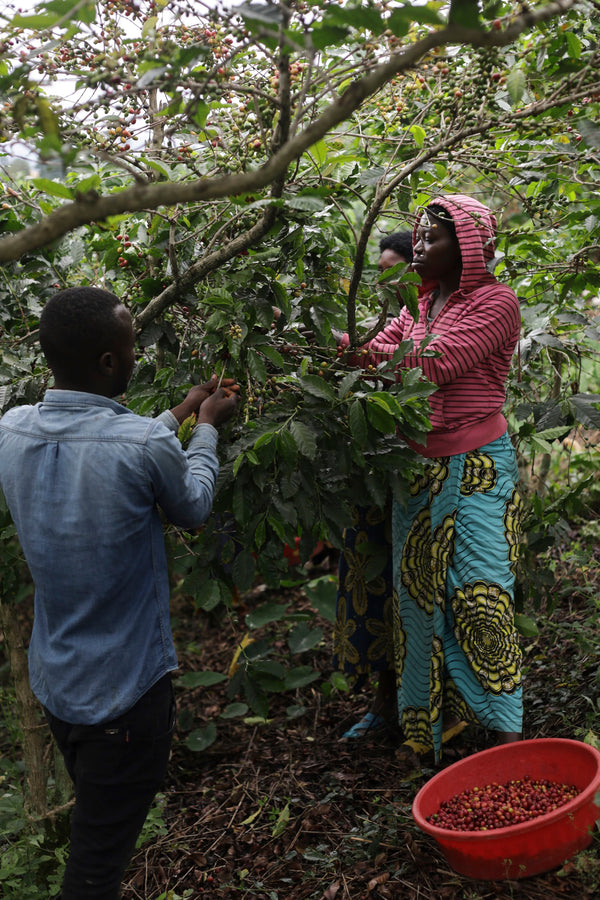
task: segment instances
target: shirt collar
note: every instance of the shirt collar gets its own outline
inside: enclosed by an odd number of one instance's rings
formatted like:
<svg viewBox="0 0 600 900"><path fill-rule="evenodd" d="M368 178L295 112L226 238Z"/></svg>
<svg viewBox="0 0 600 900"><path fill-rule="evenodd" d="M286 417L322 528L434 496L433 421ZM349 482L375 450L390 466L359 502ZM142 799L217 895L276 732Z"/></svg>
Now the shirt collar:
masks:
<svg viewBox="0 0 600 900"><path fill-rule="evenodd" d="M58 406L70 407L75 406L80 407L84 406L89 407L104 407L112 410L117 413L128 413L132 412L117 401L98 394L79 391L55 389L49 389L44 393L43 403Z"/></svg>

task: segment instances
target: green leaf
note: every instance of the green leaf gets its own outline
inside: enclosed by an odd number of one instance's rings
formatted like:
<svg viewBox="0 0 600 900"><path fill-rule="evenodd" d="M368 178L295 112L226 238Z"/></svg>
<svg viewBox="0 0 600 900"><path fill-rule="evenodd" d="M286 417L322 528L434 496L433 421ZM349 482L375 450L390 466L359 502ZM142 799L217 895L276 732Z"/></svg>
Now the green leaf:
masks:
<svg viewBox="0 0 600 900"><path fill-rule="evenodd" d="M328 4L325 8L324 20L329 24L337 25L342 27L347 26L359 30L367 30L380 35L386 27L378 10L372 7L359 6Z"/></svg>
<svg viewBox="0 0 600 900"><path fill-rule="evenodd" d="M437 25L443 24L443 21L433 4L429 5L418 6L414 3L410 3L401 8L393 11L387 20L387 26L392 30L395 35L400 36L406 34L409 29L412 22L417 22L422 24Z"/></svg>
<svg viewBox="0 0 600 900"><path fill-rule="evenodd" d="M34 31L41 31L52 28L60 19L61 15L50 13L41 13L27 16L20 14L13 17L12 21L12 25L16 28L28 29Z"/></svg>
<svg viewBox="0 0 600 900"><path fill-rule="evenodd" d="M282 20L282 16L281 11L276 6L271 7L253 2L244 2L236 6L236 13L245 19L252 21L255 20L269 27L280 24Z"/></svg>
<svg viewBox="0 0 600 900"><path fill-rule="evenodd" d="M409 131L412 135L416 145L419 149L422 148L425 140L426 134L425 130L419 125L414 124L409 127Z"/></svg>
<svg viewBox="0 0 600 900"><path fill-rule="evenodd" d="M299 718L307 713L307 708L299 704L294 704L286 707L286 717L292 720Z"/></svg>
<svg viewBox="0 0 600 900"><path fill-rule="evenodd" d="M158 20L156 15L153 16L149 16L144 22L142 26L142 31L141 33L143 38L148 38L152 34L154 34Z"/></svg>
<svg viewBox="0 0 600 900"><path fill-rule="evenodd" d="M182 686L189 688L204 687L210 687L220 683L227 679L227 675L215 671L206 670L197 672L189 672L177 679L176 684Z"/></svg>
<svg viewBox="0 0 600 900"><path fill-rule="evenodd" d="M201 752L210 746L215 742L217 735L217 730L214 722L209 722L205 727L194 730L187 738L184 743L192 752Z"/></svg>
<svg viewBox="0 0 600 900"><path fill-rule="evenodd" d="M170 179L172 176L172 168L162 161L160 162L151 158L142 157L143 163L161 175L166 179Z"/></svg>
<svg viewBox="0 0 600 900"><path fill-rule="evenodd" d="M345 676L342 672L336 671L331 674L329 679L333 687L337 690L343 692L349 692L349 687L348 682Z"/></svg>
<svg viewBox="0 0 600 900"><path fill-rule="evenodd" d="M556 426L558 427L548 428L535 433L537 438L542 440L549 441L565 437L571 430L571 426Z"/></svg>
<svg viewBox="0 0 600 900"><path fill-rule="evenodd" d="M268 602L261 605L246 615L245 620L247 627L253 629L259 628L272 622L278 621L285 617L287 609L287 604L280 604L273 602Z"/></svg>
<svg viewBox="0 0 600 900"><path fill-rule="evenodd" d="M328 155L328 149L324 140L321 140L310 146L307 152L314 158L316 163L321 167L324 165Z"/></svg>
<svg viewBox="0 0 600 900"><path fill-rule="evenodd" d="M578 422L584 426L598 429L600 426L600 410L597 409L597 405L600 404L600 395L592 394L577 394L570 397L566 405L568 409L572 412Z"/></svg>
<svg viewBox="0 0 600 900"><path fill-rule="evenodd" d="M479 4L478 0L451 0L448 18L449 24L454 24L472 28L476 28L480 25L479 16Z"/></svg>
<svg viewBox="0 0 600 900"><path fill-rule="evenodd" d="M268 431L259 437L254 444L254 450L257 451L263 447L269 444L276 439L276 431Z"/></svg>
<svg viewBox="0 0 600 900"><path fill-rule="evenodd" d="M515 625L518 632L525 637L537 637L539 634L539 630L535 621L526 615L517 612L514 617Z"/></svg>
<svg viewBox="0 0 600 900"><path fill-rule="evenodd" d="M274 365L281 370L285 369L286 364L283 357L275 348L268 344L260 346L260 352Z"/></svg>
<svg viewBox="0 0 600 900"><path fill-rule="evenodd" d="M387 25L388 27L396 37L402 37L409 32L412 22L412 18L410 14L410 10L406 8L393 10L387 20Z"/></svg>
<svg viewBox="0 0 600 900"><path fill-rule="evenodd" d="M317 449L317 442L315 433L311 428L301 421L294 419L290 424L290 431L294 438L298 449L302 455L311 460L316 459Z"/></svg>
<svg viewBox="0 0 600 900"><path fill-rule="evenodd" d="M252 673L267 674L282 681L286 674L286 668L280 663L275 660L267 659L255 664L252 669Z"/></svg>
<svg viewBox="0 0 600 900"><path fill-rule="evenodd" d="M246 677L243 683L244 694L253 712L265 720L269 710L269 701L258 683L257 683L250 677Z"/></svg>
<svg viewBox="0 0 600 900"><path fill-rule="evenodd" d="M56 182L46 178L35 178L31 180L35 187L47 194L54 196L72 200L73 198L73 190L60 182Z"/></svg>
<svg viewBox="0 0 600 900"><path fill-rule="evenodd" d="M140 90L148 87L160 78L166 71L166 66L159 66L157 67L153 67L145 71L138 80L135 86Z"/></svg>
<svg viewBox="0 0 600 900"><path fill-rule="evenodd" d="M264 519L261 519L258 524L256 528L254 539L255 546L259 549L262 547L266 539L266 523Z"/></svg>
<svg viewBox="0 0 600 900"><path fill-rule="evenodd" d="M567 45L567 52L572 59L580 59L583 46L581 41L573 31L566 31L564 35Z"/></svg>
<svg viewBox="0 0 600 900"><path fill-rule="evenodd" d="M259 352L249 348L247 361L248 363L248 369L252 377L263 384L267 381L267 371L265 363Z"/></svg>
<svg viewBox="0 0 600 900"><path fill-rule="evenodd" d="M295 528L297 521L297 508L295 503L291 502L285 501L275 492L272 497L273 506L277 513L280 520Z"/></svg>
<svg viewBox="0 0 600 900"><path fill-rule="evenodd" d="M347 395L349 394L360 379L359 372L351 371L344 375L344 376L341 380L338 387L338 395L339 399L346 399Z"/></svg>
<svg viewBox="0 0 600 900"><path fill-rule="evenodd" d="M284 807L280 812L274 825L271 833L273 838L279 837L285 830L289 823L290 815L290 806L288 801Z"/></svg>
<svg viewBox="0 0 600 900"><path fill-rule="evenodd" d="M333 624L336 620L337 594L337 580L332 577L327 575L314 580L305 585L303 589L311 604L319 613L319 614Z"/></svg>
<svg viewBox="0 0 600 900"><path fill-rule="evenodd" d="M94 0L88 0L82 3L81 0L52 0L43 4L46 10L59 14L60 18L73 19L88 24L95 21L95 4ZM74 13L74 16L69 16L69 13Z"/></svg>
<svg viewBox="0 0 600 900"><path fill-rule="evenodd" d="M595 748L600 751L600 736L590 729L586 734L584 738L584 742ZM600 791L596 791L594 795L594 804L600 808Z"/></svg>
<svg viewBox="0 0 600 900"><path fill-rule="evenodd" d="M250 514L246 500L246 495L240 484L237 481L235 484L233 498L233 511L236 521L243 525L246 524L247 518Z"/></svg>
<svg viewBox="0 0 600 900"><path fill-rule="evenodd" d="M319 627L311 629L307 623L303 622L294 629L290 634L288 638L288 645L292 653L302 653L312 649L323 639L323 630Z"/></svg>
<svg viewBox="0 0 600 900"><path fill-rule="evenodd" d="M246 453L241 453L235 458L232 469L233 474L234 478L238 473L243 463L246 458Z"/></svg>
<svg viewBox="0 0 600 900"><path fill-rule="evenodd" d="M329 47L337 46L342 44L348 39L348 29L335 26L323 25L313 28L312 35L313 46L318 50L325 50Z"/></svg>
<svg viewBox="0 0 600 900"><path fill-rule="evenodd" d="M278 434L277 449L279 454L286 463L291 466L295 466L298 459L298 447L295 438L289 429L283 428Z"/></svg>
<svg viewBox="0 0 600 900"><path fill-rule="evenodd" d="M367 436L367 423L361 401L357 399L351 403L349 410L349 423L352 434L358 445L362 447L366 444Z"/></svg>
<svg viewBox="0 0 600 900"><path fill-rule="evenodd" d="M309 195L297 195L290 198L286 198L286 205L290 208L310 212L318 212L325 208L325 202L323 198Z"/></svg>
<svg viewBox="0 0 600 900"><path fill-rule="evenodd" d="M529 438L529 442L533 448L538 450L544 453L552 453L552 446L546 441L542 439L538 438L538 436L534 434Z"/></svg>
<svg viewBox="0 0 600 900"><path fill-rule="evenodd" d="M389 411L390 410L384 408L381 404L371 399L371 397L367 397L366 407L367 417L371 425L384 434L395 433L397 426L396 421Z"/></svg>
<svg viewBox="0 0 600 900"><path fill-rule="evenodd" d="M270 515L268 515L267 518L268 523L280 540L283 546L286 542L286 530L284 525L278 517Z"/></svg>
<svg viewBox="0 0 600 900"><path fill-rule="evenodd" d="M222 597L218 581L214 580L207 582L205 574L203 573L202 583L196 586L194 593L194 607L208 612L216 608L222 602Z"/></svg>
<svg viewBox="0 0 600 900"><path fill-rule="evenodd" d="M74 187L74 191L75 195L80 194L84 194L92 190L99 190L102 184L101 177L97 174L93 174L85 178L79 180Z"/></svg>
<svg viewBox="0 0 600 900"><path fill-rule="evenodd" d="M251 640L243 649L243 655L247 661L255 661L265 656L271 649L269 640L266 638L262 638L257 640Z"/></svg>
<svg viewBox="0 0 600 900"><path fill-rule="evenodd" d="M264 660L252 666L248 673L248 677L252 679L264 692L282 692L285 688L284 680L287 673L285 667L273 660Z"/></svg>
<svg viewBox="0 0 600 900"><path fill-rule="evenodd" d="M513 106L517 106L523 97L526 87L526 76L522 69L518 68L513 68L508 75L506 82L506 86Z"/></svg>
<svg viewBox="0 0 600 900"><path fill-rule="evenodd" d="M307 374L300 378L301 386L310 394L315 397L333 402L335 399L335 393L332 387L324 379L317 375L313 375Z"/></svg>
<svg viewBox="0 0 600 900"><path fill-rule="evenodd" d="M199 101L194 105L192 116L194 122L198 127L199 129L203 129L206 123L206 121L210 112L210 106L207 104Z"/></svg>
<svg viewBox="0 0 600 900"><path fill-rule="evenodd" d="M235 702L227 705L220 715L220 718L226 719L230 719L246 715L249 708L247 704L242 702Z"/></svg>
<svg viewBox="0 0 600 900"><path fill-rule="evenodd" d="M319 672L315 671L311 666L302 666L290 670L285 679L285 690L293 690L307 685L318 679L320 676Z"/></svg>
<svg viewBox="0 0 600 900"><path fill-rule="evenodd" d="M577 120L577 127L586 145L600 150L600 128L592 121L586 118L581 118Z"/></svg>
<svg viewBox="0 0 600 900"><path fill-rule="evenodd" d="M252 553L248 550L242 550L235 558L232 568L232 576L236 586L242 592L250 589L253 585L256 569L256 562Z"/></svg>

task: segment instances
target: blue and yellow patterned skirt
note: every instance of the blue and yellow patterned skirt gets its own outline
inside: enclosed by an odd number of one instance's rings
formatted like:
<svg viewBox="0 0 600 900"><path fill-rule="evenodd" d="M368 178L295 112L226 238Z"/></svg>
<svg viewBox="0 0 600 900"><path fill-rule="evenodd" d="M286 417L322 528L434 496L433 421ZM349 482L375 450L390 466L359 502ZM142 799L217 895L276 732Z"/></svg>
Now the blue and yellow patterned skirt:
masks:
<svg viewBox="0 0 600 900"><path fill-rule="evenodd" d="M476 451L433 460L413 483L407 509L394 502L392 518L395 586L399 601L394 607L394 662L397 676L400 725L406 738L433 749L439 759L443 721L458 717L503 732L522 732L521 652L514 624L514 572L520 540L520 496L516 488L518 476L515 453L507 434Z"/></svg>

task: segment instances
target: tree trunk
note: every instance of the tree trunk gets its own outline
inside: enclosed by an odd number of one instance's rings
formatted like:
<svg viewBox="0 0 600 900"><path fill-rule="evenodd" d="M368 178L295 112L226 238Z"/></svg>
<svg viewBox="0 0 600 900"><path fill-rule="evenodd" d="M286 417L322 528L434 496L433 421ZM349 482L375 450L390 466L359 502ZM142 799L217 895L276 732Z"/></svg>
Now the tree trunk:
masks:
<svg viewBox="0 0 600 900"><path fill-rule="evenodd" d="M24 803L26 812L33 818L43 818L47 812L47 773L44 761L44 753L46 744L47 728L41 718L39 704L32 692L29 683L26 648L19 623L13 606L6 603L0 597L0 627L4 634L11 675L15 689L18 719L23 733L23 751L25 770Z"/></svg>

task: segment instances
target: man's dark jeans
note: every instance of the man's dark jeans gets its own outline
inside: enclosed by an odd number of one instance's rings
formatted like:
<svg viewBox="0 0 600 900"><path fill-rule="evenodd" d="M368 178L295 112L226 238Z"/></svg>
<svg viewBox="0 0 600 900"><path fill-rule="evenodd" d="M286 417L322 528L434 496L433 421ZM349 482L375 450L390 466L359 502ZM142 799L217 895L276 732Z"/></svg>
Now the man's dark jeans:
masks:
<svg viewBox="0 0 600 900"><path fill-rule="evenodd" d="M155 795L162 783L166 773L175 722L175 706L170 674L154 685L127 713L112 721L93 726L72 725L56 718L46 710L48 721L75 786L75 804L71 825L70 851L62 887L61 900L117 900L125 869L135 849L135 844Z"/></svg>

